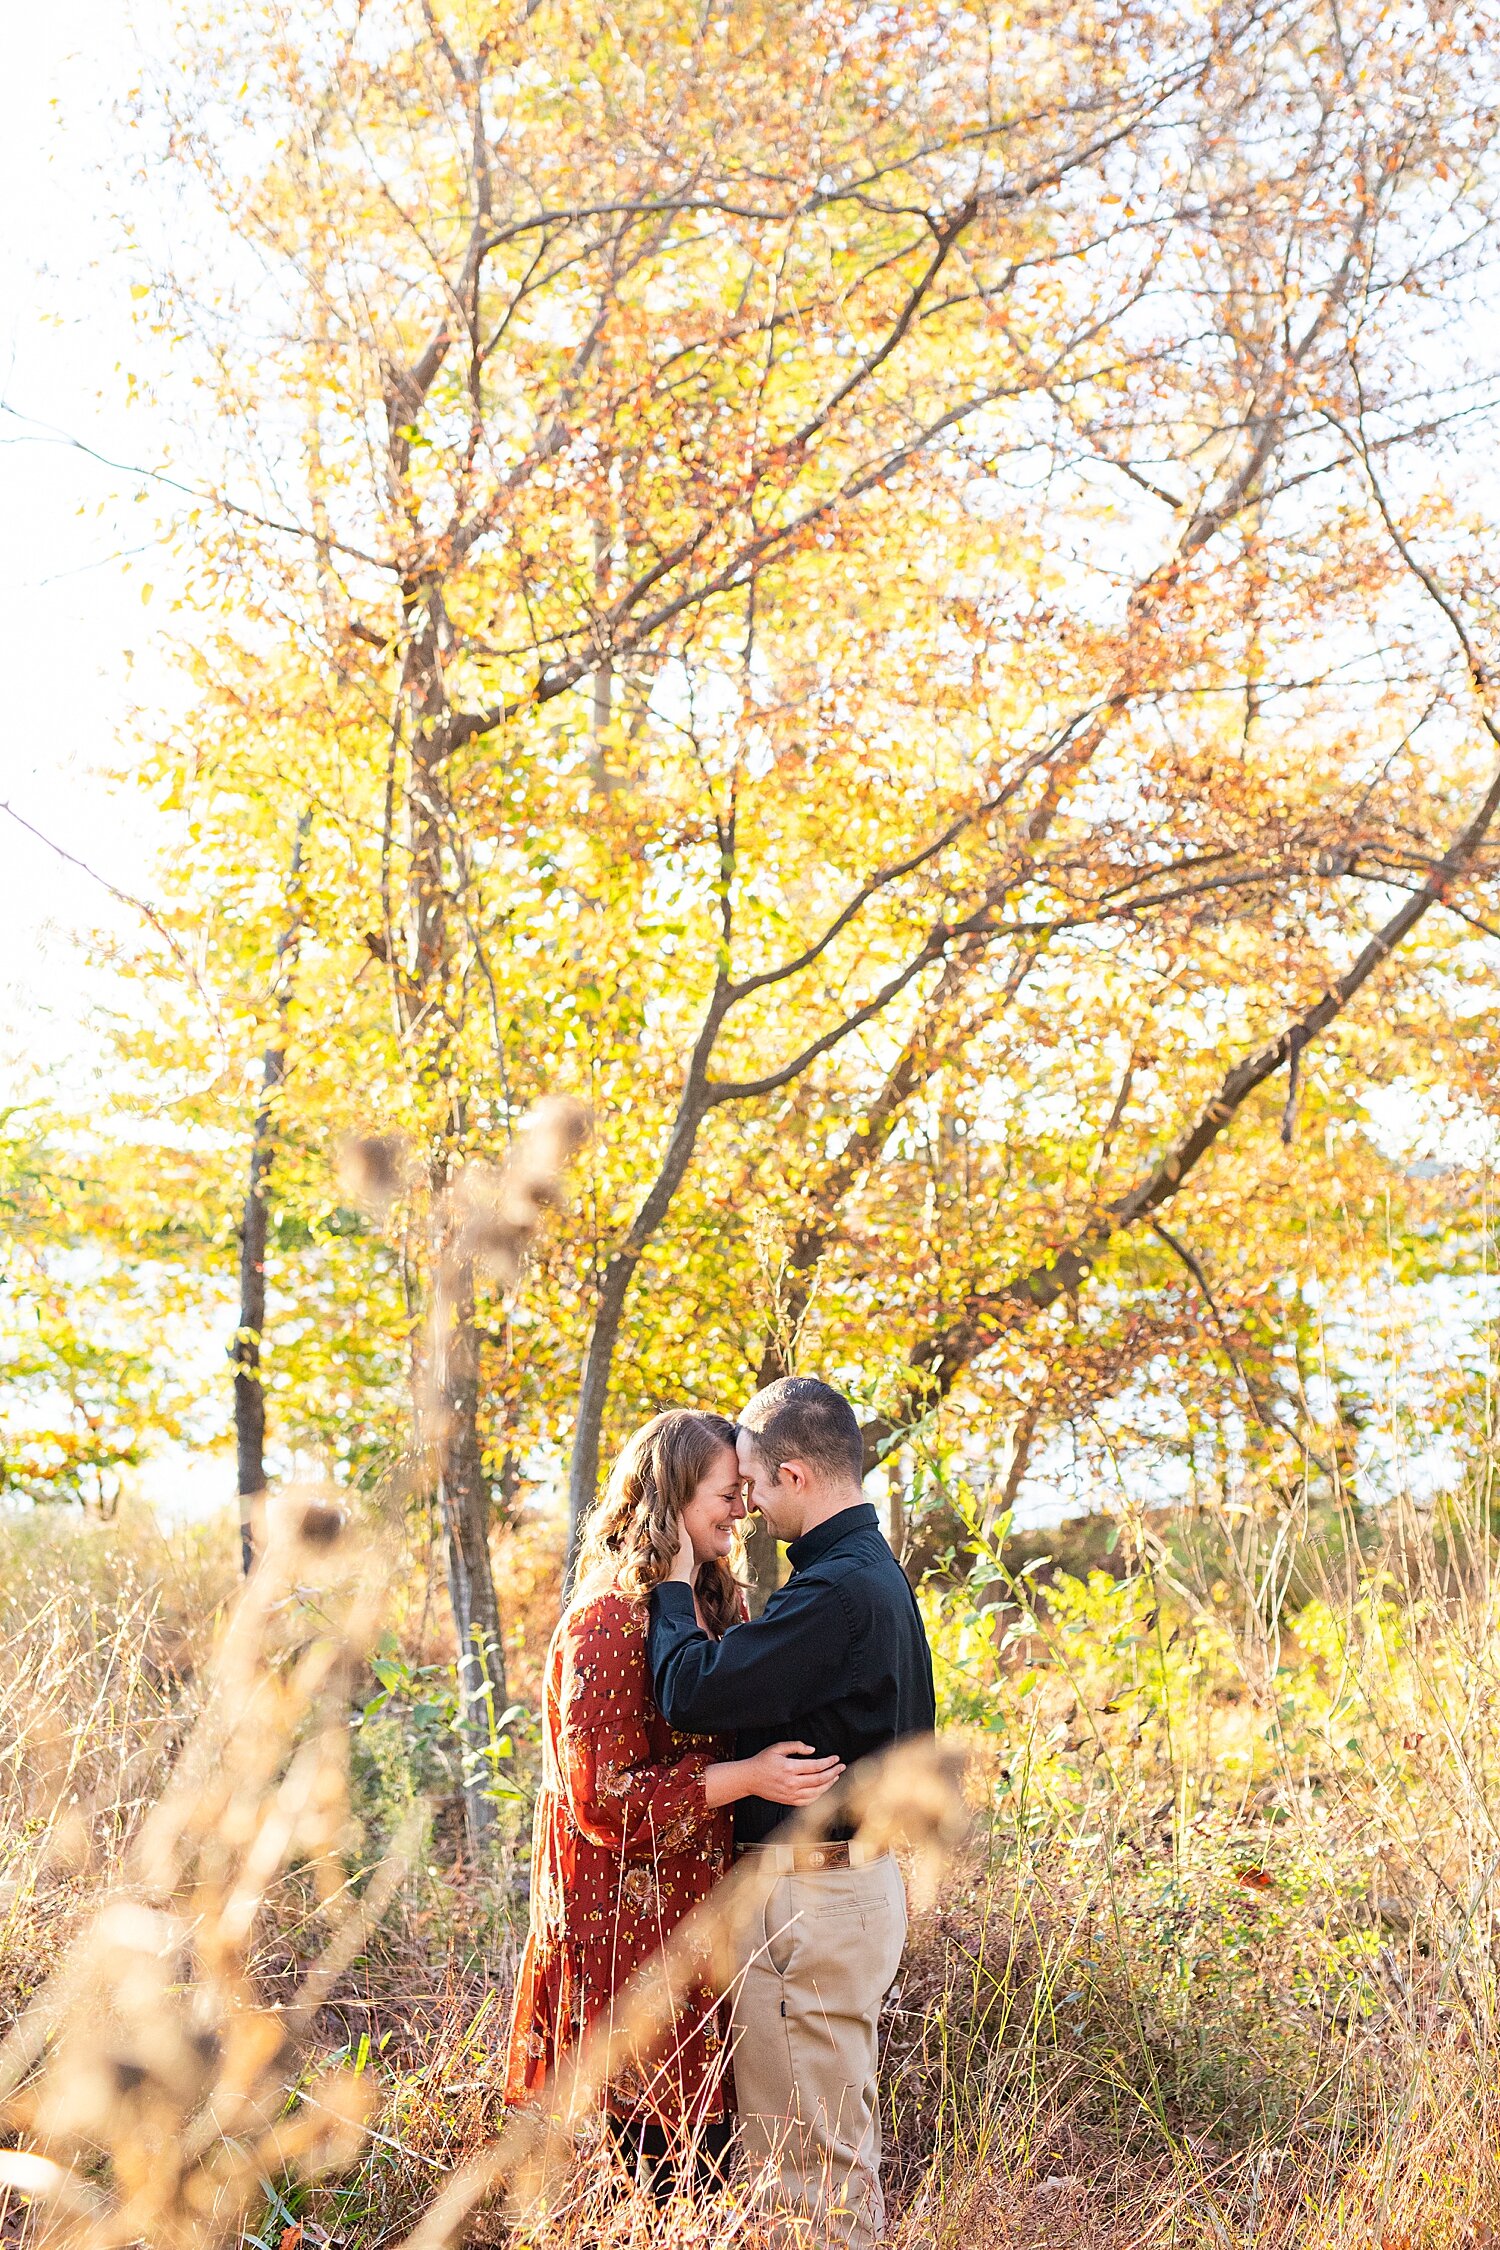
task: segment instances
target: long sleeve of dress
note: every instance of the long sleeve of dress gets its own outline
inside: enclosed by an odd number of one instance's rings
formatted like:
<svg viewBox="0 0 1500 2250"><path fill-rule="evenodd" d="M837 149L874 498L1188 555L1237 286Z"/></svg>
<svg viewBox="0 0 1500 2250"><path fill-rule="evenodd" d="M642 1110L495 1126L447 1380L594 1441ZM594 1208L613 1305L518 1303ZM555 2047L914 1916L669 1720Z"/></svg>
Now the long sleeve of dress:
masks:
<svg viewBox="0 0 1500 2250"><path fill-rule="evenodd" d="M705 1795L704 1774L715 1753L700 1746L671 1762L652 1761L644 1701L647 1677L639 1618L624 1598L610 1594L580 1606L564 1629L560 1691L559 1779L566 1801L584 1838L631 1861L648 1861L686 1851L707 1837L713 1819Z"/></svg>

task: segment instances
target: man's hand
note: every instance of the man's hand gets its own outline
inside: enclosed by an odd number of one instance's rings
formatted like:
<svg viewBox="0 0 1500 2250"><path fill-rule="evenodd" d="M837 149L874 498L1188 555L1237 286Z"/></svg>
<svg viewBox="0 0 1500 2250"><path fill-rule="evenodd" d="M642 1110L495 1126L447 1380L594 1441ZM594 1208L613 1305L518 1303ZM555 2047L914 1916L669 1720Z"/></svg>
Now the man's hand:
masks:
<svg viewBox="0 0 1500 2250"><path fill-rule="evenodd" d="M790 1741L774 1744L743 1763L748 1772L750 1785L747 1793L773 1803L800 1808L816 1801L836 1783L846 1769L836 1756L815 1757L811 1744Z"/></svg>
<svg viewBox="0 0 1500 2250"><path fill-rule="evenodd" d="M677 1582L690 1586L694 1585L696 1574L696 1560L691 1540L685 1527L680 1524L678 1552L672 1566L667 1575L668 1582Z"/></svg>

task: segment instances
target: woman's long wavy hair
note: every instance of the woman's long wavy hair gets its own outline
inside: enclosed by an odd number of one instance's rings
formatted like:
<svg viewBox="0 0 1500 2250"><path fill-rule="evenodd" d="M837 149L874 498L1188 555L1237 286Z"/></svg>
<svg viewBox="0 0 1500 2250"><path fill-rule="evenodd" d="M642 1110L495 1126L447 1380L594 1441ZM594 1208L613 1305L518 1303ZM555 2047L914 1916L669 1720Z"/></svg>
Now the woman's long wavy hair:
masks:
<svg viewBox="0 0 1500 2250"><path fill-rule="evenodd" d="M681 1515L700 1483L712 1471L723 1448L735 1449L736 1426L720 1415L687 1409L660 1412L633 1434L613 1468L604 1496L589 1519L579 1565L579 1585L606 1572L631 1598L642 1600L668 1576L679 1549ZM728 1563L714 1559L699 1566L694 1583L699 1605L710 1630L719 1636L741 1617L739 1581Z"/></svg>

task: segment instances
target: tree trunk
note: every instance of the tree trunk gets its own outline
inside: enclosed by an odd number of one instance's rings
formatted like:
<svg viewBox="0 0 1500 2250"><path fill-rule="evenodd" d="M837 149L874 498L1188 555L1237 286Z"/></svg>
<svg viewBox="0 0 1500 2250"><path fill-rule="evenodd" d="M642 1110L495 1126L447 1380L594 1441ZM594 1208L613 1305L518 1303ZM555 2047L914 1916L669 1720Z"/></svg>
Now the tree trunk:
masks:
<svg viewBox="0 0 1500 2250"><path fill-rule="evenodd" d="M746 1599L752 1618L758 1618L781 1579L781 1557L779 1544L763 1518L756 1516L746 1537L743 1550L746 1579ZM806 1291L799 1279L789 1293L793 1309L791 1321L785 1317L786 1307L777 1307L778 1317L764 1344L757 1380L758 1391L785 1376L796 1372L792 1346L806 1306ZM792 1271L797 1271L794 1249Z"/></svg>
<svg viewBox="0 0 1500 2250"><path fill-rule="evenodd" d="M661 1166L624 1239L608 1260L582 1364L570 1467L568 1560L564 1596L571 1590L584 1522L596 1496L604 1414L607 1408L614 1356L630 1287L643 1255L664 1221L691 1160L698 1132L709 1107L707 1068L729 1001L729 985L721 968L690 1058L676 1115Z"/></svg>
<svg viewBox="0 0 1500 2250"><path fill-rule="evenodd" d="M904 1563L907 1546L907 1524L906 1491L901 1462L889 1457L886 1463L888 1482L888 1540L898 1561Z"/></svg>
<svg viewBox="0 0 1500 2250"><path fill-rule="evenodd" d="M759 1617L780 1580L781 1558L778 1543L763 1518L756 1516L745 1541L744 1557L747 1580L746 1597L751 1616Z"/></svg>
<svg viewBox="0 0 1500 2250"><path fill-rule="evenodd" d="M266 1420L261 1362L266 1303L267 1192L274 1156L276 1095L285 1078L287 1034L294 961L303 918L296 898L311 815L306 811L299 822L290 865L291 919L276 945L276 1013L273 1032L263 1058L261 1089L252 1131L249 1177L240 1230L239 1318L231 1350L242 1570L248 1573L253 1560L252 1505L265 1489L264 1457Z"/></svg>
<svg viewBox="0 0 1500 2250"><path fill-rule="evenodd" d="M471 1275L465 1270L449 1277L441 1290L435 1319L434 1418L435 1488L443 1526L445 1566L457 1644L457 1674L465 1823L470 1849L477 1857L496 1814L489 1788L496 1722L507 1701L503 1645L489 1544L490 1499L478 1433L478 1354Z"/></svg>
<svg viewBox="0 0 1500 2250"><path fill-rule="evenodd" d="M1022 1410L1012 1433L1011 1454L995 1513L1002 1516L1013 1508L1029 1465L1040 1423L1042 1404L1047 1388L1044 1380Z"/></svg>
<svg viewBox="0 0 1500 2250"><path fill-rule="evenodd" d="M603 1418L607 1407L613 1360L626 1301L638 1259L621 1249L608 1262L581 1369L569 1487L569 1541L564 1597L571 1591L585 1520L594 1502L598 1480Z"/></svg>
<svg viewBox="0 0 1500 2250"><path fill-rule="evenodd" d="M267 1229L266 1183L272 1160L269 1099L282 1074L273 1068L274 1050L268 1050L263 1068L261 1099L254 1122L249 1180L240 1231L239 1316L231 1354L235 1368L233 1380L240 1538L242 1570L248 1575L253 1559L252 1504L265 1489L264 1452L266 1421L261 1365L261 1344L265 1315L265 1264Z"/></svg>
<svg viewBox="0 0 1500 2250"><path fill-rule="evenodd" d="M432 1309L425 1397L418 1400L419 1439L440 1511L456 1645L459 1734L466 1833L476 1860L496 1816L489 1784L494 1719L505 1703L503 1652L488 1535L490 1506L478 1428L479 1370L472 1271L440 1244L431 1281ZM447 704L431 597L418 585L406 589L406 614L411 633L405 676L413 718L409 807L409 966L396 977L403 1024L417 1076L434 1108L432 1178L434 1205L440 1207L463 1157L464 1105L451 1084L455 1038L455 992L462 988L450 954L450 902L445 859Z"/></svg>

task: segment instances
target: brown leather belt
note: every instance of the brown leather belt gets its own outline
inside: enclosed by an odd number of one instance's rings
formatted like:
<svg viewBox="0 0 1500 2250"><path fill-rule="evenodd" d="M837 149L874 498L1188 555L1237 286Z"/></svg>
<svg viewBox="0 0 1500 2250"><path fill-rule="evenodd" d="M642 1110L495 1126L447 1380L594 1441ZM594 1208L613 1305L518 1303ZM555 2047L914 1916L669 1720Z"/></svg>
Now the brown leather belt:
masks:
<svg viewBox="0 0 1500 2250"><path fill-rule="evenodd" d="M848 1842L831 1841L818 1844L782 1845L772 1842L737 1846L736 1859L752 1857L764 1860L768 1854L781 1873L808 1872L867 1865L874 1855L864 1852L857 1843L853 1846Z"/></svg>

